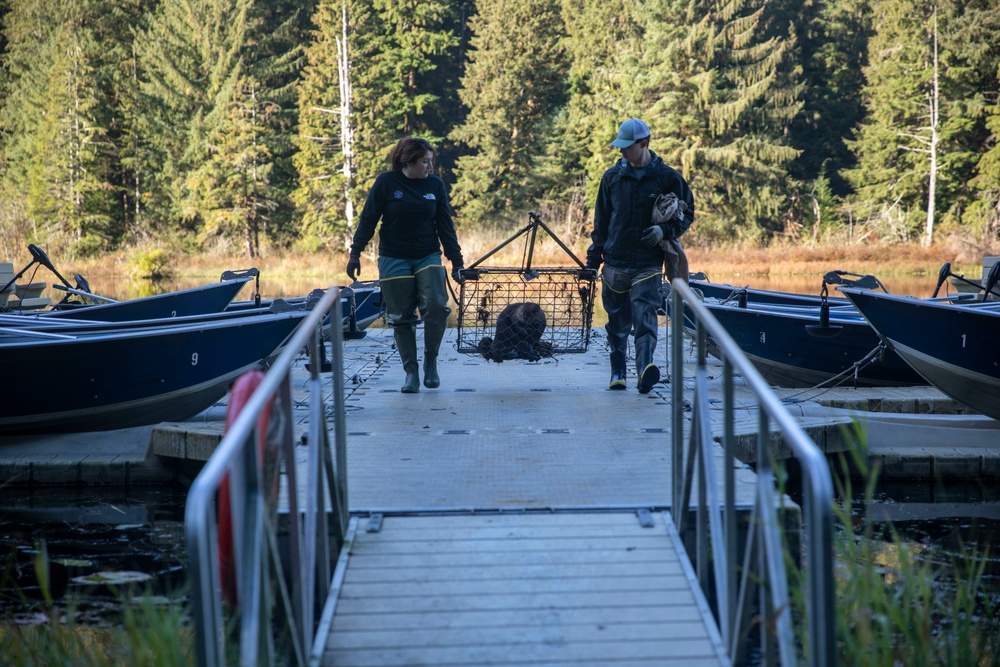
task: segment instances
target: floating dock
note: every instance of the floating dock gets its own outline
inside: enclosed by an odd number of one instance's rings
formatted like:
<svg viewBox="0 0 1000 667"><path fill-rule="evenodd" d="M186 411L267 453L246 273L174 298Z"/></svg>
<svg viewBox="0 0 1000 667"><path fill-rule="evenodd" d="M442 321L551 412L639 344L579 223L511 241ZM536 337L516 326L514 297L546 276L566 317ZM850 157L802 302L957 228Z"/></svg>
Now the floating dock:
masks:
<svg viewBox="0 0 1000 667"><path fill-rule="evenodd" d="M346 341L344 384L347 403L352 483L351 508L390 505L400 500L384 489L374 499L363 474L377 480L388 460L423 477L419 456L405 462L407 445L435 440L464 442L435 474L468 473L488 487L499 470L476 462L481 454L494 464L509 456L520 460L528 475L517 483L536 489L533 505L576 503L582 500L555 490L575 483L593 503L607 502L609 490L628 488L630 497L650 500L622 469L637 470L653 486L666 484L669 477L655 466L666 461L669 438L669 386L658 384L648 396L637 395L633 374L628 392L607 391L609 370L602 329L594 329L590 351L532 363L516 360L496 365L475 356L455 353L454 330L445 338L440 357L442 387L406 396L397 393L403 377L388 328L374 328L363 339ZM833 456L854 446L845 433L853 421L862 421L873 436L868 439L869 457L887 481L1000 480L1000 422L965 413L965 408L932 387L888 388L843 388L775 390L823 452ZM0 436L0 480L9 485L120 485L188 482L220 441L224 428L225 400L191 421L96 433L15 436ZM737 405L745 406L746 420L737 422L742 460L752 463L756 455L755 399L736 385ZM306 358L298 362L295 398L302 416L297 428L304 433ZM575 470L575 482L541 478L530 462L554 465L552 472ZM495 436L521 446L482 452L482 444ZM667 329L662 329L658 358L665 358ZM432 503L439 507L452 502L444 491ZM608 472L592 485L594 469ZM368 419L379 415L378 430ZM424 421L410 413L416 407ZM378 451L368 449L378 439ZM572 396L564 405L559 396Z"/></svg>

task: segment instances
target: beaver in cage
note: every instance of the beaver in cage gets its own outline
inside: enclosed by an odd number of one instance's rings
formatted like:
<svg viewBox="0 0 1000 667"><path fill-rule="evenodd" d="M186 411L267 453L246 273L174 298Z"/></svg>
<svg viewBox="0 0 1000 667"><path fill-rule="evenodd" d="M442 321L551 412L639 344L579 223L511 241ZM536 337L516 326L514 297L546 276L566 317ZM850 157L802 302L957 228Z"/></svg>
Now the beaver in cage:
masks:
<svg viewBox="0 0 1000 667"><path fill-rule="evenodd" d="M546 327L546 317L540 306L533 302L519 302L510 304L503 309L497 319L495 338L485 337L479 342L478 349L485 359L499 363L512 359L525 359L531 361L537 361L544 357L552 357L552 344L541 339Z"/></svg>

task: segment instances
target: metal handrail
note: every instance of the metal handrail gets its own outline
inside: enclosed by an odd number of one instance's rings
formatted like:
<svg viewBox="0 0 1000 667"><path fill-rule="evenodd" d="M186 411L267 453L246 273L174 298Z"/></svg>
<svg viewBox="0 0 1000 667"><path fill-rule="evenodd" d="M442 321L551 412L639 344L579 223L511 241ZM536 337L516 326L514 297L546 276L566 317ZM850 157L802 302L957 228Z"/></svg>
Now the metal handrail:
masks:
<svg viewBox="0 0 1000 667"><path fill-rule="evenodd" d="M188 491L185 518L197 660L201 667L225 667L230 633L238 635L239 662L246 667L279 662L279 655L292 655L295 664L306 665L315 640L317 611L321 610L348 523L346 475L346 438L343 383L343 333L340 324L340 289L331 287L296 329ZM310 396L305 494L301 503L296 473L291 377L292 365L305 347L313 361L307 383ZM229 478L238 605L223 612L218 556L217 498L223 478ZM288 508L288 556L283 556L278 546L277 504L269 505L264 488L264 472L258 446L259 435L278 448L286 483L280 486L278 504L284 499ZM331 323L335 450L331 453L319 368L321 329L327 317ZM260 434L260 415L272 400L269 434ZM329 540L332 534L337 542L331 547Z"/></svg>
<svg viewBox="0 0 1000 667"><path fill-rule="evenodd" d="M744 353L684 280L676 280L670 285L673 497L672 517L682 535L689 514L692 485L698 484L694 565L705 594L714 589L717 619L729 656L735 662L741 651L739 641L749 629L749 607L753 591L760 586L763 620L760 624L763 664L776 664L775 645L781 665L797 665L796 646L778 509L779 500L773 473L770 428L772 420L783 433L783 442L798 460L802 471L805 521L806 592L804 598L806 625L804 632L809 666L832 667L836 664L835 620L836 616L833 580L833 486L827 460ZM735 428L734 375L738 373L758 399L757 484L742 566L737 570L737 532L734 469ZM709 414L707 355L708 339L711 335L714 355L722 360L724 480L723 498L719 498L713 450L715 446ZM684 450L684 328L694 327L697 352L687 456Z"/></svg>

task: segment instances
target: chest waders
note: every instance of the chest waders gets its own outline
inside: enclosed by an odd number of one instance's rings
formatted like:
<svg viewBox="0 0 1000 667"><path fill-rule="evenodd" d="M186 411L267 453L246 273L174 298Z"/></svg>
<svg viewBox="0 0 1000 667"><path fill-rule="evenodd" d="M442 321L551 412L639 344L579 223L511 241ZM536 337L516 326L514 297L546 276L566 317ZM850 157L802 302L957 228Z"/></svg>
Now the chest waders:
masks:
<svg viewBox="0 0 1000 667"><path fill-rule="evenodd" d="M447 306L447 296L445 270L442 265L430 265L419 269L414 275L386 278L380 280L383 300L405 375L405 380L400 392L405 393L417 393L419 389L419 367L416 339L417 310L424 325L424 385L429 388L441 386L436 364L440 345L447 327L447 321L450 310Z"/></svg>
<svg viewBox="0 0 1000 667"><path fill-rule="evenodd" d="M611 376L609 388L615 390L625 389L628 341L629 335L634 334L636 372L639 392L645 394L660 380L660 371L653 361L657 342L658 316L656 310L661 302L661 275L659 267L649 267L641 269L620 269L605 265L602 271L602 300L608 319L605 329L610 350Z"/></svg>

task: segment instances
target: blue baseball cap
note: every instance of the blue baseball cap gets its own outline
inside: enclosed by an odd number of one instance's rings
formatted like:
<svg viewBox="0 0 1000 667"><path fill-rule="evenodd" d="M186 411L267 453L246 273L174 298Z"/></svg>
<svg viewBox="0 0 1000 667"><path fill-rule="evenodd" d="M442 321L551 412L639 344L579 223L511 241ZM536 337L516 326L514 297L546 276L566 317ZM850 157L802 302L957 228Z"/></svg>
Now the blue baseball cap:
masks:
<svg viewBox="0 0 1000 667"><path fill-rule="evenodd" d="M622 123L619 128L616 140L611 143L611 146L618 148L625 148L640 140L650 137L650 129L648 125L641 120L634 118L630 118Z"/></svg>

